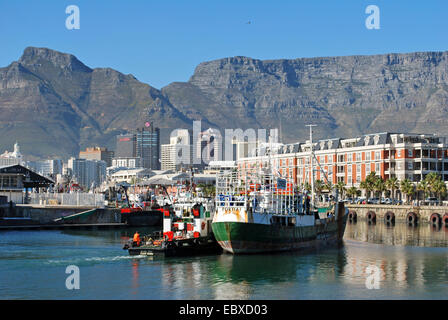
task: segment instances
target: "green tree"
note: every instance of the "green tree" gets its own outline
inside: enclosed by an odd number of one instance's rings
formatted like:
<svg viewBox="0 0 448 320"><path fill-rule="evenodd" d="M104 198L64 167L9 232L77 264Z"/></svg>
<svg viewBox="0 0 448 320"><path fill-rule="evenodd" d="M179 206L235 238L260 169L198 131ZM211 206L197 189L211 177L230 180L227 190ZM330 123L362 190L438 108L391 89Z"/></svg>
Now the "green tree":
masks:
<svg viewBox="0 0 448 320"><path fill-rule="evenodd" d="M409 179L405 179L400 182L400 191L406 195L406 202L409 203L409 201L412 197L415 192L415 190L414 186L411 181L407 180Z"/></svg>
<svg viewBox="0 0 448 320"><path fill-rule="evenodd" d="M387 179L385 183L387 188L387 189L391 191L391 197L394 201L395 199L395 190L398 190L399 188L399 182L397 178L396 177L392 177L388 179Z"/></svg>

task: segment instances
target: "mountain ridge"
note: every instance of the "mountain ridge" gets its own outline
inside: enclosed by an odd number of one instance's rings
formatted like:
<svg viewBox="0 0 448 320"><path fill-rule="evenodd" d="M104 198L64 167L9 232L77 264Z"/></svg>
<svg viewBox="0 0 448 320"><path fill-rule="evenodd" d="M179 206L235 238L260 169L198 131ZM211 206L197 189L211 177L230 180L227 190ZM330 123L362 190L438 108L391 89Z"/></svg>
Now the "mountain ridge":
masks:
<svg viewBox="0 0 448 320"><path fill-rule="evenodd" d="M0 69L0 111L3 116L0 120L0 150L10 148L17 139L21 145L23 152L35 158L58 157L66 158L84 148L96 144L114 148L115 135L142 124L148 119L161 128L164 138L175 128L191 128L193 120L201 120L203 129L213 126L219 129L230 128L266 128L281 127L285 142L304 140L309 135L305 125L311 122L319 126L315 130L316 138L351 137L359 134L386 131L398 131L448 134L448 51L442 51L308 58L262 60L242 56L230 57L203 62L197 65L188 81L171 83L160 90L140 81L130 73L126 75L110 68L90 68L73 55L46 48L27 47L18 61Z"/></svg>

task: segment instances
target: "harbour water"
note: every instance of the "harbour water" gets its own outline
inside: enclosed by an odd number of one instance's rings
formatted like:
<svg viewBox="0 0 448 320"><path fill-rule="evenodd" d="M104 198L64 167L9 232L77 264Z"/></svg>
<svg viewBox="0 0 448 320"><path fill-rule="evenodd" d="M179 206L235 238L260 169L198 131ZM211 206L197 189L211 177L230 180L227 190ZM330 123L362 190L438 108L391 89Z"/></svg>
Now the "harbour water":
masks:
<svg viewBox="0 0 448 320"><path fill-rule="evenodd" d="M403 225L387 226L382 223L371 225L359 220L357 224L348 224L344 238L344 246L339 249L329 249L309 254L294 253L234 256L228 254L185 258L153 259L141 256L131 257L122 248L124 242L135 230L4 231L0 232L0 299L448 299L448 228L435 229L428 225L410 227ZM80 269L80 290L70 290L66 289L66 267L74 264ZM379 289L368 289L366 285L367 267L374 265L379 269ZM139 228L140 233L144 234L153 230Z"/></svg>

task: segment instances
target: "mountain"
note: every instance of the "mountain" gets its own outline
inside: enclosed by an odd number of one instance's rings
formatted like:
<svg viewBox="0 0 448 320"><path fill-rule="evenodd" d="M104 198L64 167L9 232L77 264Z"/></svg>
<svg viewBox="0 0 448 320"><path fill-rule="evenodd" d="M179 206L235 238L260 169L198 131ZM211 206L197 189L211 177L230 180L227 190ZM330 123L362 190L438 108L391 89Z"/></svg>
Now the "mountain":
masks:
<svg viewBox="0 0 448 320"><path fill-rule="evenodd" d="M80 149L97 144L113 147L115 142L114 136L135 126L142 126L148 116L154 123L163 123L165 127L185 126L189 124L181 113L176 110L158 90L138 81L135 77L107 68L90 69L72 55L59 52L44 48L34 48L30 47L25 49L21 58L7 67L0 69L0 111L2 115L0 119L0 150L10 147L17 139L24 153L36 157L67 157L78 154Z"/></svg>
<svg viewBox="0 0 448 320"><path fill-rule="evenodd" d="M203 129L210 126L219 128L224 135L224 128L281 128L283 142L302 141L308 137L307 123L317 124L315 137L350 137L360 134L386 131L448 134L448 52L426 52L364 56L305 58L289 60L259 60L246 57L231 57L199 64L188 82L174 82L159 90L139 81L135 77L107 68L89 68L72 55L44 48L28 47L19 60L0 70L0 150L9 149L16 140L20 142L23 153L37 157L67 157L78 153L81 148L98 144L114 148L116 134L137 126L149 119L167 135L173 128L191 128L192 120L202 120Z"/></svg>

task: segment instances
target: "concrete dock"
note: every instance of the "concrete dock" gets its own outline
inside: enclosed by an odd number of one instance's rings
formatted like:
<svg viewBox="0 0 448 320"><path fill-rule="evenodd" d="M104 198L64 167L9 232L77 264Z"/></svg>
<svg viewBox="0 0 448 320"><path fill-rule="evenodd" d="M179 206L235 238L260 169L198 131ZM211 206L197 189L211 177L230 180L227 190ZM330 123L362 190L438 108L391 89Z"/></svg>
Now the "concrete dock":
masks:
<svg viewBox="0 0 448 320"><path fill-rule="evenodd" d="M376 221L382 221L389 220L392 222L403 222L407 223L411 222L416 223L429 223L431 224L436 223L442 225L448 225L448 206L424 206L402 205L387 205L365 204L347 204L346 206L349 210L349 220L352 218L364 220L372 219Z"/></svg>

